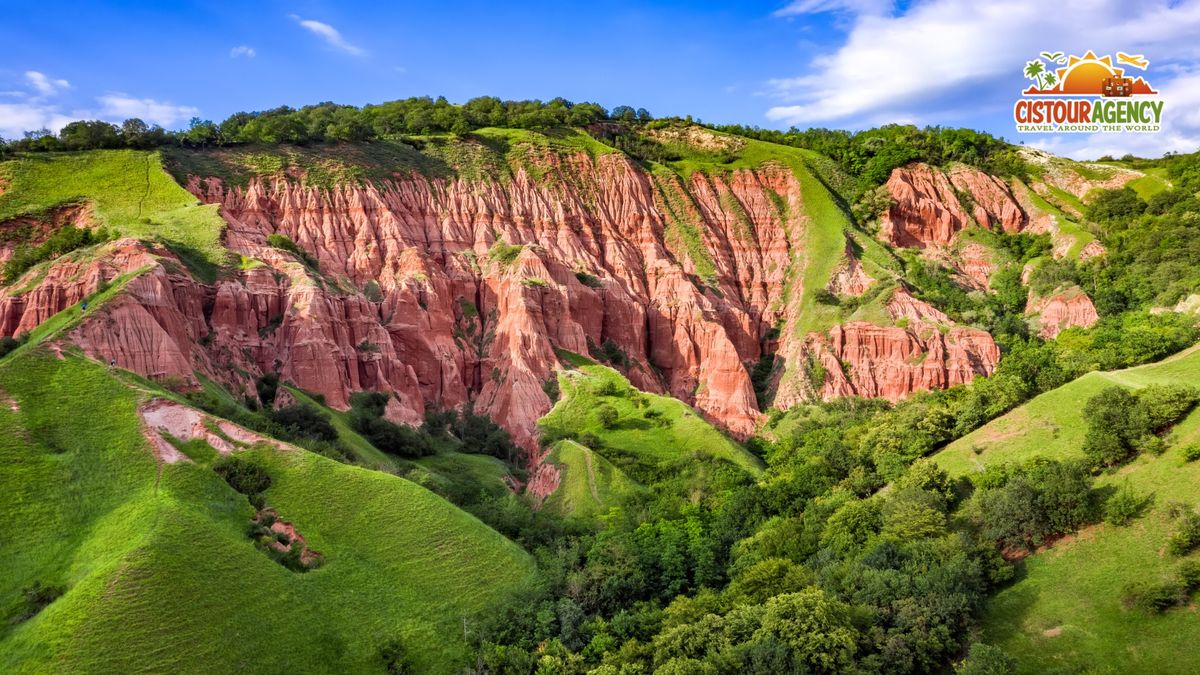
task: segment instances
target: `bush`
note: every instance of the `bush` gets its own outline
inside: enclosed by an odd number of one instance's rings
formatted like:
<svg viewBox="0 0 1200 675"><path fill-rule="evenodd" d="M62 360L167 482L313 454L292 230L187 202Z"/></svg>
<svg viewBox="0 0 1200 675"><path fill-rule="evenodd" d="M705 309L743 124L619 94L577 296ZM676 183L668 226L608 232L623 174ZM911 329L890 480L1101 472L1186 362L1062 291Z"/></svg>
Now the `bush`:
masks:
<svg viewBox="0 0 1200 675"><path fill-rule="evenodd" d="M1105 502L1105 519L1108 523L1119 526L1126 525L1139 514L1144 504L1145 500L1133 490L1128 480Z"/></svg>
<svg viewBox="0 0 1200 675"><path fill-rule="evenodd" d="M1191 386L1174 384L1172 385L1150 385L1139 392L1138 397L1145 407L1149 422L1149 426L1152 431L1161 432L1183 418L1200 400L1200 389Z"/></svg>
<svg viewBox="0 0 1200 675"><path fill-rule="evenodd" d="M388 394L381 392L364 392L353 393L350 399L351 405L350 420L352 428L363 436L373 445L384 452L398 456L413 459L434 454L435 449L430 441L430 435L424 432L425 426L419 431L389 421L383 418L389 398ZM425 419L426 425L437 426L439 417L435 413L432 418L428 412Z"/></svg>
<svg viewBox="0 0 1200 675"><path fill-rule="evenodd" d="M336 430L332 425L327 415L308 405L302 404L294 404L269 413L271 419L283 428L285 435L292 439L299 438L332 442L338 440L338 435Z"/></svg>
<svg viewBox="0 0 1200 675"><path fill-rule="evenodd" d="M279 374L273 372L264 374L256 380L256 392L263 407L270 409L273 405L276 398L279 382Z"/></svg>
<svg viewBox="0 0 1200 675"><path fill-rule="evenodd" d="M109 236L106 230L93 230L86 228L78 228L72 225L66 225L51 234L43 243L33 247L23 244L17 246L4 266L3 276L5 283L11 283L15 281L30 268L44 261L54 259L76 249L108 240Z"/></svg>
<svg viewBox="0 0 1200 675"><path fill-rule="evenodd" d="M619 413L612 405L602 404L597 409L597 419L603 428L607 429L611 429L615 427L619 419Z"/></svg>
<svg viewBox="0 0 1200 675"><path fill-rule="evenodd" d="M214 471L226 481L235 491L248 496L257 495L266 491L271 485L272 481L265 469L256 463L235 455L228 455L220 458L213 466Z"/></svg>
<svg viewBox="0 0 1200 675"><path fill-rule="evenodd" d="M1134 582L1125 586L1122 592L1122 602L1128 608L1135 608L1152 613L1160 613L1172 607L1178 606L1187 602L1187 593L1183 584L1176 580L1168 580L1159 582Z"/></svg>
<svg viewBox="0 0 1200 675"><path fill-rule="evenodd" d="M970 646L967 658L955 668L958 675L1010 675L1017 672L1017 661L999 648L981 643L975 643Z"/></svg>
<svg viewBox="0 0 1200 675"><path fill-rule="evenodd" d="M1142 399L1120 386L1111 386L1089 399L1084 409L1084 416L1089 426L1083 450L1094 466L1111 466L1124 462L1135 453L1138 441L1152 431L1150 415Z"/></svg>
<svg viewBox="0 0 1200 675"><path fill-rule="evenodd" d="M301 248L291 239L287 236L279 233L272 233L266 237L266 243L271 247L290 252L296 256L308 267L314 271L319 271L319 264L317 260L306 251Z"/></svg>
<svg viewBox="0 0 1200 675"><path fill-rule="evenodd" d="M1145 453L1156 456L1160 456L1166 452L1167 448L1167 442L1162 438L1152 434L1147 434L1135 442L1134 447L1135 451L1139 454Z"/></svg>
<svg viewBox="0 0 1200 675"><path fill-rule="evenodd" d="M596 276L585 271L580 270L575 272L575 276L579 282L586 286L594 289L602 287L602 281Z"/></svg>
<svg viewBox="0 0 1200 675"><path fill-rule="evenodd" d="M1176 529L1168 541L1167 549L1170 554L1177 556L1183 556L1190 552L1200 544L1200 515L1193 511L1188 511L1180 516L1176 525Z"/></svg>
<svg viewBox="0 0 1200 675"><path fill-rule="evenodd" d="M39 581L37 581L22 590L23 606L19 613L12 617L11 623L19 623L27 620L38 614L42 610L64 594L65 590L59 586L46 585Z"/></svg>
<svg viewBox="0 0 1200 675"><path fill-rule="evenodd" d="M28 333L24 333L17 337L6 336L0 337L0 358L6 356L14 350L19 347L27 341L28 337Z"/></svg>
<svg viewBox="0 0 1200 675"><path fill-rule="evenodd" d="M1194 461L1200 458L1200 443L1194 443L1183 447L1181 453L1185 461L1188 462Z"/></svg>
<svg viewBox="0 0 1200 675"><path fill-rule="evenodd" d="M1187 591L1192 591L1200 587L1200 561L1196 560L1185 560L1180 565L1177 571L1177 578Z"/></svg>

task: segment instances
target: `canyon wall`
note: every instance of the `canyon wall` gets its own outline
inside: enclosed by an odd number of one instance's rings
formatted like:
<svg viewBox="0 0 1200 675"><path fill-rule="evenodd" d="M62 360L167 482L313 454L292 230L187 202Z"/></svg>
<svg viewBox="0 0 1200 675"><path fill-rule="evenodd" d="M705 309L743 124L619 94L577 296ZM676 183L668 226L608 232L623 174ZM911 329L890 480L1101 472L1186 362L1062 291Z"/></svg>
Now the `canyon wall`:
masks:
<svg viewBox="0 0 1200 675"><path fill-rule="evenodd" d="M532 173L521 166L501 178L468 180L408 174L377 183L317 189L282 176L232 186L217 178L192 176L186 187L203 202L220 204L226 246L244 262L225 269L213 283L200 283L170 251L130 239L108 244L89 260L62 258L41 275L13 285L29 287L0 298L0 326L10 335L26 331L122 274L142 270L115 299L78 323L68 338L94 357L160 379L196 384L195 372L250 395L257 376L270 371L344 409L353 391L368 389L392 393L387 415L398 422L418 424L426 406L467 406L498 421L531 451L536 446L536 421L552 404L543 387L559 366L559 351L614 355L636 387L681 398L736 436L749 435L761 417L747 369L768 349L783 360L778 372L796 374L814 357L827 365L828 376L818 387L792 376L775 401L780 405L835 395L882 396L894 401L915 390L952 386L993 371L998 354L986 333L953 325L933 309L899 291L887 301L894 326L855 322L812 333L799 331L809 218L801 185L792 169L776 163L718 174L693 173L688 177L645 172L621 154L545 153ZM917 168L897 180L915 199L891 215L894 231L945 240L966 220L951 186L960 184L977 195L974 216L1009 230L1024 222L1003 199L1003 185L977 171L944 181ZM873 283L849 249L828 287L839 293L861 294ZM267 243L269 235L289 237L312 261Z"/></svg>

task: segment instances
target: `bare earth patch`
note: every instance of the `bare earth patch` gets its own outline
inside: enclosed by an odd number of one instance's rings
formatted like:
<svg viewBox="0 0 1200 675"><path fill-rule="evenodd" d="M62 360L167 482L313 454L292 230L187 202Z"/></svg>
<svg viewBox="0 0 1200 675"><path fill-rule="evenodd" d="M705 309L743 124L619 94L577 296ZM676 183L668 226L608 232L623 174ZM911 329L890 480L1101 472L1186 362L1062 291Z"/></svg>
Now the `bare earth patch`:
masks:
<svg viewBox="0 0 1200 675"><path fill-rule="evenodd" d="M1057 626L1043 631L1043 636L1052 638L1061 635L1062 631L1062 626Z"/></svg>
<svg viewBox="0 0 1200 675"><path fill-rule="evenodd" d="M189 441L198 438L202 439L223 456L236 450L235 445L251 445L265 442L280 448L279 444L224 420L217 420L197 410L166 399L154 399L141 407L139 412L144 424L144 433L151 444L157 457L166 464L189 460L170 441L167 436L183 441ZM221 431L224 437L210 430L214 426Z"/></svg>

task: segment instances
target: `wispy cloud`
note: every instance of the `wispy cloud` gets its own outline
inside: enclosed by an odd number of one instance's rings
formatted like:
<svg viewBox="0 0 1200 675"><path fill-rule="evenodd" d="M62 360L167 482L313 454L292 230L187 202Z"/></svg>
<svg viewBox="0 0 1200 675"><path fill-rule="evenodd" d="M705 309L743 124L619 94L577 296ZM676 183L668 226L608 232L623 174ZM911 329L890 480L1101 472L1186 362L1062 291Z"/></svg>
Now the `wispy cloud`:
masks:
<svg viewBox="0 0 1200 675"><path fill-rule="evenodd" d="M329 24L309 19L304 19L296 14L288 15L301 26L320 38L328 45L333 48L355 56L361 56L367 53L363 49L347 41L338 30Z"/></svg>
<svg viewBox="0 0 1200 675"><path fill-rule="evenodd" d="M51 96L63 90L70 88L70 83L64 79L55 79L37 71L26 71L25 76L26 80L37 92L40 96Z"/></svg>
<svg viewBox="0 0 1200 675"><path fill-rule="evenodd" d="M0 136L7 138L19 138L24 132L45 129L56 132L71 121L98 119L116 123L134 117L166 127L173 127L199 113L197 108L149 98L139 98L120 93L111 93L95 98L95 106L67 108L56 95L71 87L65 79L51 78L37 71L27 71L22 85L26 90L2 91L0 95L15 101L0 104Z"/></svg>
<svg viewBox="0 0 1200 675"><path fill-rule="evenodd" d="M122 120L136 117L148 122L170 127L194 116L200 111L196 107L178 105L149 98L136 98L121 94L109 94L96 98L102 107L96 113L101 119L114 120Z"/></svg>
<svg viewBox="0 0 1200 675"><path fill-rule="evenodd" d="M794 0L773 13L773 15L782 17L831 12L849 12L857 14L879 14L890 12L894 7L894 0Z"/></svg>
<svg viewBox="0 0 1200 675"><path fill-rule="evenodd" d="M237 58L241 57L248 58L254 58L256 55L256 50L250 46L243 45L234 47L230 51L230 58Z"/></svg>
<svg viewBox="0 0 1200 675"><path fill-rule="evenodd" d="M1020 68L1029 57L1047 49L1081 52L1091 49L1103 54L1119 50L1172 57L1176 62L1200 63L1200 45L1194 39L1200 32L1200 0L1129 3L1118 0L1064 0L1049 14L1040 0L1018 0L1006 3L983 3L972 0L928 0L913 2L906 12L897 14L890 2L863 0L796 0L777 13L786 16L830 11L855 13L844 44L833 53L814 59L798 76L771 80L767 86L779 104L767 110L768 119L794 125L831 124L861 126L896 119L910 119L932 124L964 113L976 118L989 110L1000 115L1012 102L1006 92L1021 84Z"/></svg>

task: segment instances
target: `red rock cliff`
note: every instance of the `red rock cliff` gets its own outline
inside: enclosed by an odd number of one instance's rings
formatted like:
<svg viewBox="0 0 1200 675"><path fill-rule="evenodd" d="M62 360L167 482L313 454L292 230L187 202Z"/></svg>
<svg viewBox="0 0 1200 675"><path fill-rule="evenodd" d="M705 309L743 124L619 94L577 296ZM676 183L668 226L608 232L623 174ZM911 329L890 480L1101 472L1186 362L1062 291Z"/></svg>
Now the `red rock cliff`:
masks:
<svg viewBox="0 0 1200 675"><path fill-rule="evenodd" d="M398 175L383 184L315 189L281 177L230 188L217 179L193 178L186 187L204 201L221 205L227 247L257 262L202 285L170 253L128 240L110 244L88 263L62 258L40 280L31 275L13 287L32 286L0 298L0 324L7 335L29 329L122 273L145 269L120 296L76 327L68 337L97 358L155 377L194 382L194 371L249 393L255 376L271 371L343 408L354 390L390 391L389 418L418 423L427 403L454 408L469 403L504 426L527 448L534 448L536 421L551 405L542 387L558 367L557 349L588 354L590 346L612 342L628 357L628 375L636 387L679 397L735 434L750 434L760 416L746 366L759 358L767 329L784 326L778 345L787 372L799 368L817 343L789 327L799 320L807 218L801 186L791 170L775 164L718 175L664 178L641 171L622 155L549 154L541 158L536 179L520 167L503 180L467 180ZM897 295L890 305L899 316L916 312L909 328L846 324L818 341L820 358L851 364L850 373L832 376L819 393L791 387L776 400L785 406L803 396L853 394L897 399L916 389L952 386L995 367L995 347L985 333L957 327L938 332L935 311ZM288 236L319 262L319 274L291 254L266 245L274 232ZM871 282L851 256L834 287L857 294ZM993 208L1004 227L1015 226L1017 215Z"/></svg>

